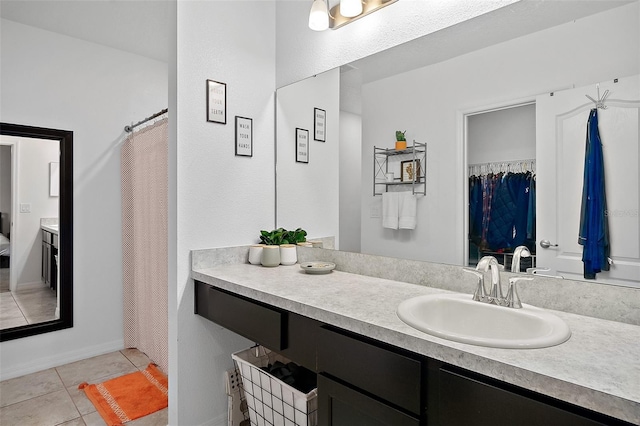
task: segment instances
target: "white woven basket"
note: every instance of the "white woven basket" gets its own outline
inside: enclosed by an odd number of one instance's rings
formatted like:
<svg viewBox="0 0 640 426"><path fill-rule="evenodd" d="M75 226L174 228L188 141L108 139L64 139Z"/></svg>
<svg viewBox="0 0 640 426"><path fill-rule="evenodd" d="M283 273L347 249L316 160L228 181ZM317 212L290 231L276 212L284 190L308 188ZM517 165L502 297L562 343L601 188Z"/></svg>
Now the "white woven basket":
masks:
<svg viewBox="0 0 640 426"><path fill-rule="evenodd" d="M261 346L257 346L232 354L232 358L235 362L240 373L242 381L242 386L249 410L249 418L252 426L317 426L317 388L306 394L286 384L260 368L279 361L288 364L290 360Z"/></svg>

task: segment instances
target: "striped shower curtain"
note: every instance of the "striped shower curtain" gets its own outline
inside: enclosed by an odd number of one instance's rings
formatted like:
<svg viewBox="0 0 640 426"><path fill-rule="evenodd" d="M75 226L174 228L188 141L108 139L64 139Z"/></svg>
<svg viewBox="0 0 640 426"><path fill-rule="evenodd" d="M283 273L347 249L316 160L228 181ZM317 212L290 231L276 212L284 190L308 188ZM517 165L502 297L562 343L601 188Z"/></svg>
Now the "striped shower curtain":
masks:
<svg viewBox="0 0 640 426"><path fill-rule="evenodd" d="M121 150L123 259L124 313L124 343L127 348L136 348L143 352L166 373L168 373L168 283L167 260L168 172L167 168L168 144L167 118L128 135Z"/></svg>

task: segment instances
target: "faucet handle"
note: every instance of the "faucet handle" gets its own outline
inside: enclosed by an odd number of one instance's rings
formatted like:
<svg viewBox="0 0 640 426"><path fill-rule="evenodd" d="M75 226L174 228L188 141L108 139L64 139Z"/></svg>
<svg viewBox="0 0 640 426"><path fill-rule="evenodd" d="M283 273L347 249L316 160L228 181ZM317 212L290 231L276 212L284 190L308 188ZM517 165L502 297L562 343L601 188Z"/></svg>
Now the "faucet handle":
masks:
<svg viewBox="0 0 640 426"><path fill-rule="evenodd" d="M517 290L517 286L516 283L521 280L532 281L534 278L517 277L513 277L509 279L509 286L507 295L505 301L505 306L518 309L523 307L522 306Z"/></svg>
<svg viewBox="0 0 640 426"><path fill-rule="evenodd" d="M474 292L473 299L475 301L483 301L486 297L486 292L484 284L484 274L475 270L463 269L464 272L474 275L478 279L476 288Z"/></svg>
<svg viewBox="0 0 640 426"><path fill-rule="evenodd" d="M540 273L541 272L550 272L551 269L550 268L546 268L540 267L541 268L535 267L531 267L526 269L526 274L536 275Z"/></svg>

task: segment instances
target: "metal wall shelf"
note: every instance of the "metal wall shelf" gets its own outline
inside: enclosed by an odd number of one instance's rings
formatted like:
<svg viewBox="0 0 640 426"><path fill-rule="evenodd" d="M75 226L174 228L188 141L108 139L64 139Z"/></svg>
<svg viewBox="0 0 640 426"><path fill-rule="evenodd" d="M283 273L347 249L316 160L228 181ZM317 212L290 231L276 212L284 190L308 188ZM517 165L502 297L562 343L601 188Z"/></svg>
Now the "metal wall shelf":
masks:
<svg viewBox="0 0 640 426"><path fill-rule="evenodd" d="M426 153L427 147L426 143L419 143L414 140L412 145L403 150L374 147L374 157L373 195L376 196L388 191L389 186L411 185L412 194L426 195ZM403 180L401 166L404 161L409 161L419 164L417 176L410 180ZM394 173L394 177L393 181L387 181L386 175L389 173Z"/></svg>

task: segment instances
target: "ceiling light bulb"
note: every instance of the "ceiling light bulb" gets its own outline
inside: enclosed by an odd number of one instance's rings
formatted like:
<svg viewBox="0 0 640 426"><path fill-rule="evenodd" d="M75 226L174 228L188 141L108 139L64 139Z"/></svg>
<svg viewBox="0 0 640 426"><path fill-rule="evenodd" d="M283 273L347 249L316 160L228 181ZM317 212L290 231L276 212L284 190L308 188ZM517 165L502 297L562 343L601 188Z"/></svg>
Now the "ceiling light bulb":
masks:
<svg viewBox="0 0 640 426"><path fill-rule="evenodd" d="M309 16L309 28L316 31L323 31L329 28L329 18L327 5L324 0L314 0Z"/></svg>
<svg viewBox="0 0 640 426"><path fill-rule="evenodd" d="M363 10L362 1L360 0L340 0L340 14L345 17L353 17L357 16L361 14Z"/></svg>

